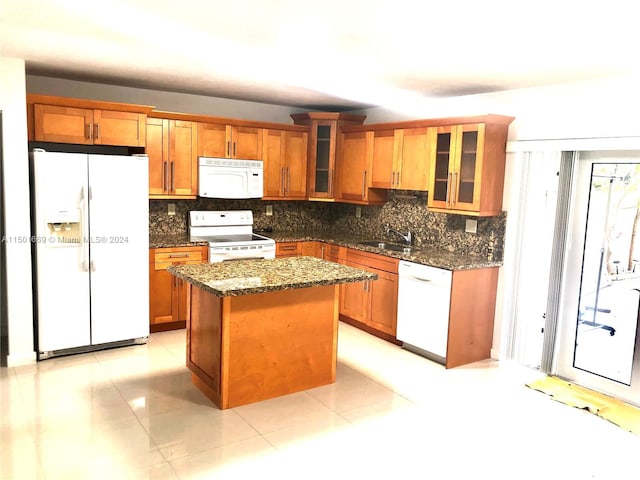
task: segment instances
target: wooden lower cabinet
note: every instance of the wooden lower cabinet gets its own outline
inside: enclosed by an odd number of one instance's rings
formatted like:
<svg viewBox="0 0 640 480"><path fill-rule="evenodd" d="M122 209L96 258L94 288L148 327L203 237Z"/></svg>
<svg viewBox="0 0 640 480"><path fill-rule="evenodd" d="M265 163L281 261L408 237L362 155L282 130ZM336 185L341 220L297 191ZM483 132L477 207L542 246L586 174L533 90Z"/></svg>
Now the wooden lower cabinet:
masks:
<svg viewBox="0 0 640 480"><path fill-rule="evenodd" d="M204 246L197 246L193 247L179 247L150 249L149 263L150 297L150 306L149 310L150 320L150 332L155 332L183 328L186 324L187 300L186 284L181 280L167 272L168 266L183 264L196 264L208 261L208 248Z"/></svg>
<svg viewBox="0 0 640 480"><path fill-rule="evenodd" d="M354 284L342 284L340 292L340 319L363 329L382 338L394 341L396 333L397 315L398 281L398 260L391 258L347 248L344 263L349 266L366 270L378 274L378 280Z"/></svg>
<svg viewBox="0 0 640 480"><path fill-rule="evenodd" d="M302 246L303 242L291 241L293 242L276 242L276 258L301 256L302 252Z"/></svg>

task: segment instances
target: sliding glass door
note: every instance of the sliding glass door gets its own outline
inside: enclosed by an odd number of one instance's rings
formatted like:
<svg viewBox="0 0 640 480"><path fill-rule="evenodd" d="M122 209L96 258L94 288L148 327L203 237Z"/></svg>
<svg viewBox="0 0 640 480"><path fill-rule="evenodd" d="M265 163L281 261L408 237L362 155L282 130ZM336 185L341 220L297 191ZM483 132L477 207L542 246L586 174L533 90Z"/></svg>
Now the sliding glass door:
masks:
<svg viewBox="0 0 640 480"><path fill-rule="evenodd" d="M638 322L640 307L640 152L580 152L578 159L571 205L571 220L565 254L565 268L558 325L557 361L556 368L559 375L580 384L640 405L640 340Z"/></svg>

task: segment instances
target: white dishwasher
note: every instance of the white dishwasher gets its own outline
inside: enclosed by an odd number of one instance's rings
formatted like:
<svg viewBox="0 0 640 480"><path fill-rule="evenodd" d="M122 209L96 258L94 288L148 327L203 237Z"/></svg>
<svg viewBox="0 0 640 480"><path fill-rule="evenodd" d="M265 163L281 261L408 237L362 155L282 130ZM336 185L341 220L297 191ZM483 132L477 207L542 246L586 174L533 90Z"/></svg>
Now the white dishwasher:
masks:
<svg viewBox="0 0 640 480"><path fill-rule="evenodd" d="M399 281L398 294L397 339L403 342L403 347L418 353L436 355L440 361L444 361L447 351L447 345L452 273L451 271L405 261L400 261L398 271Z"/></svg>

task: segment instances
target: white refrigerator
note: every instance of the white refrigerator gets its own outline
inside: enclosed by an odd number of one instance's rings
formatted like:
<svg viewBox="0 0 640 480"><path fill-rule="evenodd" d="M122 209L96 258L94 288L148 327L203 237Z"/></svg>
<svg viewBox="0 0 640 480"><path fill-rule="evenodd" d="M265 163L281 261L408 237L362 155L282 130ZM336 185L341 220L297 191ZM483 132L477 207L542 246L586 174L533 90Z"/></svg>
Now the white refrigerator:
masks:
<svg viewBox="0 0 640 480"><path fill-rule="evenodd" d="M145 343L149 333L148 214L148 158L144 156L126 156L47 152L36 150L30 154L32 173L32 216L34 279L38 359L44 359L53 356L134 343Z"/></svg>

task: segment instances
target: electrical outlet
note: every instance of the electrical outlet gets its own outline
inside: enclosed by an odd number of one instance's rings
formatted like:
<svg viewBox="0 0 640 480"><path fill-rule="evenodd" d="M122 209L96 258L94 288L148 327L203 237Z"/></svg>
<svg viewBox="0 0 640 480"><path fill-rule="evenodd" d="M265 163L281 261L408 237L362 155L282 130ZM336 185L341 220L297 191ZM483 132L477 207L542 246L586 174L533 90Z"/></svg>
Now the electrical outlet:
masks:
<svg viewBox="0 0 640 480"><path fill-rule="evenodd" d="M168 206L168 215L170 216L174 216L176 215L176 211L175 204L173 203L169 203Z"/></svg>
<svg viewBox="0 0 640 480"><path fill-rule="evenodd" d="M474 234L477 233L477 220L475 219L466 219L465 226L465 232Z"/></svg>
<svg viewBox="0 0 640 480"><path fill-rule="evenodd" d="M271 205L267 205L266 208L266 216L272 216L273 214L273 206Z"/></svg>
<svg viewBox="0 0 640 480"><path fill-rule="evenodd" d="M362 208L360 206L356 206L355 213L355 217L357 218L361 218L362 214Z"/></svg>

